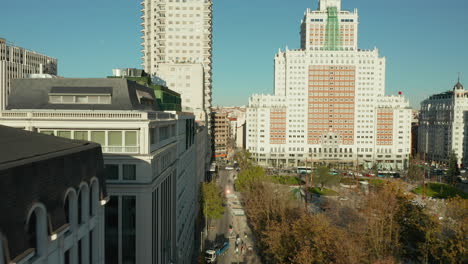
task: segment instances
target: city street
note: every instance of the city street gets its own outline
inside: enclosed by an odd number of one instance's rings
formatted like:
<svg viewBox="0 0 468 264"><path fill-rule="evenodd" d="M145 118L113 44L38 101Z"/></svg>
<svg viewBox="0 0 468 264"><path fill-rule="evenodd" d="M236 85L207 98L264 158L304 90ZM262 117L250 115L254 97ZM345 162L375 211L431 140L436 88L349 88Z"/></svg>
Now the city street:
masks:
<svg viewBox="0 0 468 264"><path fill-rule="evenodd" d="M233 206L238 210L243 208L237 198L239 194L234 192L233 186L235 171L228 171L220 168L219 172L219 176L217 179L217 184L223 188L224 192L227 197L226 202L225 212L222 218L217 220L212 220L209 226L209 233L207 245L221 244L229 239L230 248L227 252L217 260L217 264L248 263L261 263L258 256L255 254L251 231L247 224L246 216L234 216L232 212ZM236 238L238 234L239 240L238 252L236 254ZM232 232L230 235L229 228L231 224L233 228ZM250 246L251 250L247 250Z"/></svg>

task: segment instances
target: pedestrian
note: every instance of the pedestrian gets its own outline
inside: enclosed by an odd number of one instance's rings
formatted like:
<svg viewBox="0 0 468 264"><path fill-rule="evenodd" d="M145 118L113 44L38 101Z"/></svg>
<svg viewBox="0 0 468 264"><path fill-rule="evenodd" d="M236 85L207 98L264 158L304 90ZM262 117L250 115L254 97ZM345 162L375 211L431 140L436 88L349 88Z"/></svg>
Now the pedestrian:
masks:
<svg viewBox="0 0 468 264"><path fill-rule="evenodd" d="M247 234L248 233L244 232L244 238L247 239Z"/></svg>

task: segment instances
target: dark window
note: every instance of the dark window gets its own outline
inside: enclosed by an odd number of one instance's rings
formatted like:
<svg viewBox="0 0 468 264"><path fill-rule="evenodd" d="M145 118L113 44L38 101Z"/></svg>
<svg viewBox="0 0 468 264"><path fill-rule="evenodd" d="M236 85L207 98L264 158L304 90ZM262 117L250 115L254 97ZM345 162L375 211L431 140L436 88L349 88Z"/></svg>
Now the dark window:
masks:
<svg viewBox="0 0 468 264"><path fill-rule="evenodd" d="M70 256L70 250L66 250L68 251L65 251L64 256L64 262L65 264L69 264L71 263Z"/></svg>
<svg viewBox="0 0 468 264"><path fill-rule="evenodd" d="M105 207L105 263L118 263L118 196L111 196L109 201Z"/></svg>
<svg viewBox="0 0 468 264"><path fill-rule="evenodd" d="M89 263L92 264L93 264L93 244L94 234L94 230L91 230L89 240Z"/></svg>
<svg viewBox="0 0 468 264"><path fill-rule="evenodd" d="M106 175L106 179L109 180L118 180L119 169L117 164L106 164L105 167Z"/></svg>
<svg viewBox="0 0 468 264"><path fill-rule="evenodd" d="M132 264L136 263L136 228L136 200L135 196L122 196L122 262L128 264Z"/></svg>
<svg viewBox="0 0 468 264"><path fill-rule="evenodd" d="M154 144L156 143L155 136L155 128L150 128L149 131L150 140L150 144Z"/></svg>
<svg viewBox="0 0 468 264"><path fill-rule="evenodd" d="M82 247L82 240L79 240L78 243L78 264L82 264L83 263L82 260L83 260L82 255L83 254Z"/></svg>
<svg viewBox="0 0 468 264"><path fill-rule="evenodd" d="M136 165L134 164L124 164L123 167L123 180L136 180Z"/></svg>
<svg viewBox="0 0 468 264"><path fill-rule="evenodd" d="M77 199L78 207L78 223L81 224L83 223L82 210L83 207L82 202L82 192L81 190L78 194L78 201Z"/></svg>

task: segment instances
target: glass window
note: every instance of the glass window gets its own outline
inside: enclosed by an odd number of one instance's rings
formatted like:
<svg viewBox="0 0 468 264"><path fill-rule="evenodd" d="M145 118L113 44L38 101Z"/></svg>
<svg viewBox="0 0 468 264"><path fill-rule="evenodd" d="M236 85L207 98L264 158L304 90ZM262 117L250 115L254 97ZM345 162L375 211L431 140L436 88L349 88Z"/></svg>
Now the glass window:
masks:
<svg viewBox="0 0 468 264"><path fill-rule="evenodd" d="M137 146L137 132L135 131L126 131L125 134L125 146Z"/></svg>
<svg viewBox="0 0 468 264"><path fill-rule="evenodd" d="M74 131L74 139L83 140L88 140L88 131Z"/></svg>
<svg viewBox="0 0 468 264"><path fill-rule="evenodd" d="M61 103L62 101L62 100L61 96L49 96L49 102L52 103Z"/></svg>
<svg viewBox="0 0 468 264"><path fill-rule="evenodd" d="M106 179L109 180L118 180L119 174L119 166L116 164L107 164L105 165L105 169Z"/></svg>
<svg viewBox="0 0 468 264"><path fill-rule="evenodd" d="M88 95L88 103L93 104L98 104L99 102L99 96L94 96L90 95L89 97Z"/></svg>
<svg viewBox="0 0 468 264"><path fill-rule="evenodd" d="M155 128L150 128L149 131L150 140L150 144L154 144L156 143L155 136L156 131Z"/></svg>
<svg viewBox="0 0 468 264"><path fill-rule="evenodd" d="M111 146L122 146L122 131L109 131L108 134L108 145Z"/></svg>
<svg viewBox="0 0 468 264"><path fill-rule="evenodd" d="M71 139L71 131L57 131L57 136Z"/></svg>
<svg viewBox="0 0 468 264"><path fill-rule="evenodd" d="M105 207L105 263L118 263L118 247L119 238L118 235L118 212L119 200L117 196L111 196L109 201Z"/></svg>
<svg viewBox="0 0 468 264"><path fill-rule="evenodd" d="M111 96L99 96L99 102L102 104L110 104L111 102Z"/></svg>
<svg viewBox="0 0 468 264"><path fill-rule="evenodd" d="M136 180L136 165L134 164L124 164L123 167L123 180Z"/></svg>
<svg viewBox="0 0 468 264"><path fill-rule="evenodd" d="M74 101L74 96L70 96L66 95L68 96L62 96L62 102L65 103L73 103Z"/></svg>
<svg viewBox="0 0 468 264"><path fill-rule="evenodd" d="M52 130L41 130L40 133L50 135L54 135L54 131Z"/></svg>
<svg viewBox="0 0 468 264"><path fill-rule="evenodd" d="M87 103L88 101L88 97L86 96L75 96L75 101L78 103Z"/></svg>
<svg viewBox="0 0 468 264"><path fill-rule="evenodd" d="M91 141L95 142L103 146L107 145L105 143L105 132L103 131L91 131Z"/></svg>
<svg viewBox="0 0 468 264"><path fill-rule="evenodd" d="M122 226L122 235L121 239L122 243L122 263L131 264L136 263L136 196L122 196L122 216L121 220Z"/></svg>

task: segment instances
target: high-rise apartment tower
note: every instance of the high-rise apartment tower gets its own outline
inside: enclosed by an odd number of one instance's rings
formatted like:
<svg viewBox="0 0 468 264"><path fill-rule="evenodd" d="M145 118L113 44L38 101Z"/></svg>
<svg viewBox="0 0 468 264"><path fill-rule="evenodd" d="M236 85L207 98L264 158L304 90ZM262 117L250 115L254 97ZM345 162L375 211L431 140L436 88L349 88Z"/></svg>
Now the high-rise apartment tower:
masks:
<svg viewBox="0 0 468 264"><path fill-rule="evenodd" d="M212 91L212 0L142 0L142 38L143 66L146 72L156 75L165 80L169 88L181 94L183 110L193 112L199 121L206 121L211 111Z"/></svg>
<svg viewBox="0 0 468 264"><path fill-rule="evenodd" d="M9 43L4 39L0 38L0 111L5 109L8 103L8 97L10 93L11 80L21 78L25 78L31 74L46 74L57 75L57 59L46 56L17 46Z"/></svg>
<svg viewBox="0 0 468 264"><path fill-rule="evenodd" d="M350 11L341 10L341 0L320 0L318 10L307 9L301 24L301 49L280 51L275 55L275 84L274 95L253 95L250 99L247 111L247 148L259 164L284 167L308 166L312 163L332 163L347 166L358 164L368 167L375 166L388 169L406 168L410 152L411 134L411 110L408 102L401 94L394 96L385 96L385 58L379 56L378 49L366 50L358 49L358 10Z"/></svg>

